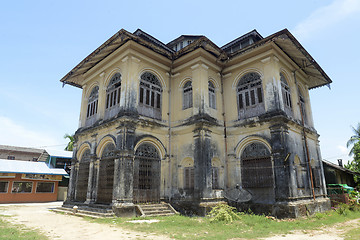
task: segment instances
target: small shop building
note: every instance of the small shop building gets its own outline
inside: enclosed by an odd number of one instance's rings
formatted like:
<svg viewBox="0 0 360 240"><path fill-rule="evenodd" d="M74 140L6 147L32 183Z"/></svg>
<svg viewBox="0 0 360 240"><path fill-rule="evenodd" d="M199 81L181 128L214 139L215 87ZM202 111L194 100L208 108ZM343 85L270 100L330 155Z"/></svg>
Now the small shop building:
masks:
<svg viewBox="0 0 360 240"><path fill-rule="evenodd" d="M57 201L58 184L62 179L63 177L68 175L64 169L59 169L49 168L45 162L35 162L0 159L0 203L41 202Z"/></svg>

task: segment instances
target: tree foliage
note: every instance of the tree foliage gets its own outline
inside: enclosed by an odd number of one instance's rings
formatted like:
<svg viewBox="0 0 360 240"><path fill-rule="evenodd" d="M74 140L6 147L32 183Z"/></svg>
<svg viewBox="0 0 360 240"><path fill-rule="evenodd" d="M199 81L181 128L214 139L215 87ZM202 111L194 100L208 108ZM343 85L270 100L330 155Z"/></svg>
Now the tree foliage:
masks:
<svg viewBox="0 0 360 240"><path fill-rule="evenodd" d="M349 161L349 163L344 165L346 166L345 167L352 171L360 173L360 124L359 122L357 128L352 127L354 132L354 135L352 136L351 137L347 143L347 147L348 147L352 146L349 155L352 156L353 156L353 160ZM354 178L355 181L357 185L360 185L360 177L355 175Z"/></svg>
<svg viewBox="0 0 360 240"><path fill-rule="evenodd" d="M64 137L65 139L69 139L69 142L65 148L66 151L73 151L74 144L75 140L74 135L65 134Z"/></svg>
<svg viewBox="0 0 360 240"><path fill-rule="evenodd" d="M354 154L354 150L355 150L354 148L356 144L360 142L360 124L359 122L357 128L352 127L354 134L355 135L351 136L347 143L347 147L354 146L351 149L349 154L350 156Z"/></svg>

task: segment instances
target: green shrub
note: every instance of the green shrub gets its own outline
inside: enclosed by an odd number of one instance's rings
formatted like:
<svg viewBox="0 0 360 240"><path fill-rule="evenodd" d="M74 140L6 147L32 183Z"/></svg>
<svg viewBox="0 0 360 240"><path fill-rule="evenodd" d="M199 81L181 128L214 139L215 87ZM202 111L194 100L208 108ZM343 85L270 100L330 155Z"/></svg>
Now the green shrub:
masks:
<svg viewBox="0 0 360 240"><path fill-rule="evenodd" d="M240 219L240 215L237 213L236 212L236 208L230 206L226 204L219 204L212 208L212 209L207 216L210 217L210 222L225 222L227 223L235 221L233 220L238 220Z"/></svg>

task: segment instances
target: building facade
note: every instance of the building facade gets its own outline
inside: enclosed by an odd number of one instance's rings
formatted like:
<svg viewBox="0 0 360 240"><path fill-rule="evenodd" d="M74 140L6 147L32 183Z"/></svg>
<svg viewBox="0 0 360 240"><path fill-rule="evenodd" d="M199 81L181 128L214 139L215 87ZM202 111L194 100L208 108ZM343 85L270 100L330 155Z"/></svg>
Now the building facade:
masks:
<svg viewBox="0 0 360 240"><path fill-rule="evenodd" d="M39 162L15 160L0 159L0 203L46 202L55 201L58 199L58 194L59 188L58 184L67 173L62 169L50 169L45 162Z"/></svg>
<svg viewBox="0 0 360 240"><path fill-rule="evenodd" d="M122 29L88 56L64 77L60 82L82 88L82 95L79 128L75 135L76 140L67 203L102 204L119 207L142 203L165 201L171 202L178 209L198 209L205 204L220 201L235 189L244 189L251 194L251 200L240 204L241 196L234 200L239 208L250 207L279 216L283 215L297 216L302 214L306 205L312 204L314 211L320 211L328 207L318 136L313 122L309 94L310 89L330 84L331 80L311 56L286 29L264 38L255 29L220 48L204 36L184 35L167 44L163 43L141 30L130 33Z"/></svg>

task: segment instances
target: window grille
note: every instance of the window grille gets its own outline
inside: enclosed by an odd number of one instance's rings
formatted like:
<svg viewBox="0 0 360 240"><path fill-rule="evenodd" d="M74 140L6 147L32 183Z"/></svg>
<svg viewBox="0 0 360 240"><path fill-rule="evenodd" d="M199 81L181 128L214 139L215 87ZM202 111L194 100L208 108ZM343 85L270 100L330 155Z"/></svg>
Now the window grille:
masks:
<svg viewBox="0 0 360 240"><path fill-rule="evenodd" d="M239 81L237 88L237 98L238 106L239 118L244 118L253 117L258 115L264 112L263 94L262 87L262 83L260 75L256 73L252 72L244 75Z"/></svg>
<svg viewBox="0 0 360 240"><path fill-rule="evenodd" d="M214 84L210 81L208 82L209 98L209 107L215 109L216 109L216 101L215 88Z"/></svg>
<svg viewBox="0 0 360 240"><path fill-rule="evenodd" d="M183 109L193 108L193 98L192 87L192 83L191 81L187 81L184 86L183 89Z"/></svg>
<svg viewBox="0 0 360 240"><path fill-rule="evenodd" d="M146 116L158 119L161 119L161 104L162 88L160 82L157 78L156 76L151 73L147 72L145 72L141 77L140 83L139 102L139 113Z"/></svg>
<svg viewBox="0 0 360 240"><path fill-rule="evenodd" d="M158 202L160 199L160 157L157 150L154 145L147 143L142 143L138 148L135 153L134 174L134 202Z"/></svg>
<svg viewBox="0 0 360 240"><path fill-rule="evenodd" d="M105 147L102 153L99 166L99 180L98 184L97 203L109 204L112 203L113 184L114 178L114 161L115 155L114 153L115 149L115 145L111 143L108 143Z"/></svg>
<svg viewBox="0 0 360 240"><path fill-rule="evenodd" d="M244 150L241 156L242 183L244 188L266 188L273 187L273 171L270 153L266 146L260 143L250 143Z"/></svg>
<svg viewBox="0 0 360 240"><path fill-rule="evenodd" d="M76 195L75 197L76 201L84 202L86 199L88 184L89 173L90 155L90 151L88 148L82 155L79 165L76 190Z"/></svg>
<svg viewBox="0 0 360 240"><path fill-rule="evenodd" d="M285 111L289 114L291 114L292 110L292 108L291 93L290 88L284 75L282 74L284 73L280 73L281 87L283 100L285 108Z"/></svg>

